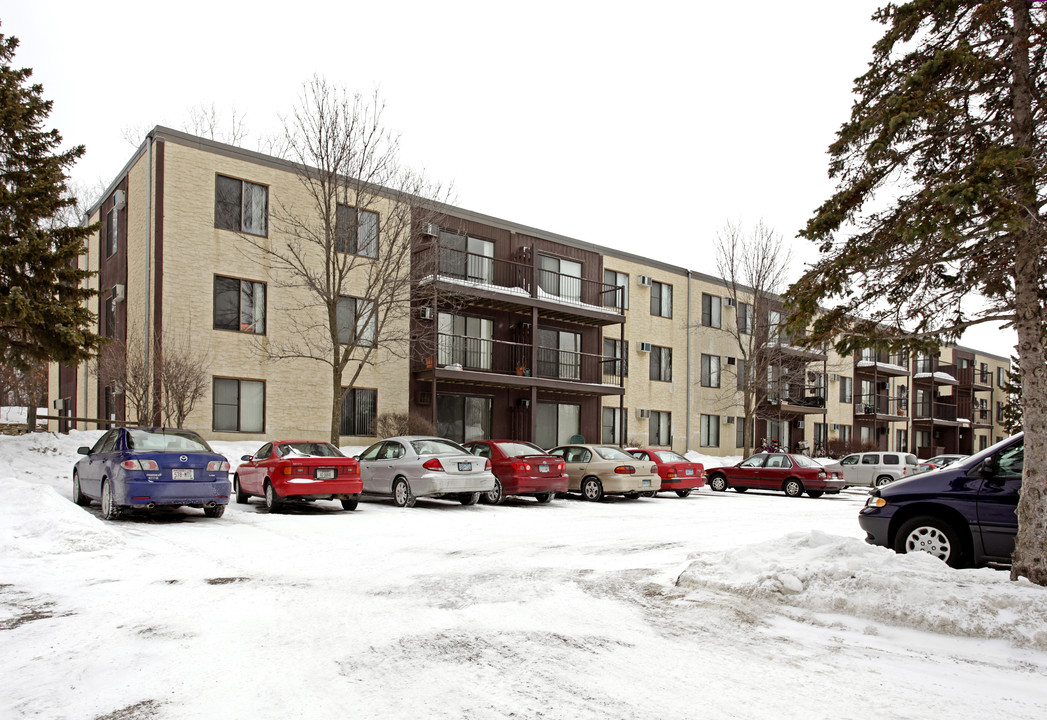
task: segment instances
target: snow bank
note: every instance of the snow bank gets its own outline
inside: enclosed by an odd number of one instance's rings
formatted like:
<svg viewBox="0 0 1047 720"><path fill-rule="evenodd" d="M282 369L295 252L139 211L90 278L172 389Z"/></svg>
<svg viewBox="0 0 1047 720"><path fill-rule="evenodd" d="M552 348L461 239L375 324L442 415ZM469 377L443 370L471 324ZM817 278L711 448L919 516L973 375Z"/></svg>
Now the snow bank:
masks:
<svg viewBox="0 0 1047 720"><path fill-rule="evenodd" d="M0 524L6 531L0 534L0 555L31 557L101 550L124 544L123 535L63 497L54 488L6 477L0 484Z"/></svg>
<svg viewBox="0 0 1047 720"><path fill-rule="evenodd" d="M1047 650L1047 593L1027 581L1011 582L1007 573L991 569L956 571L930 555L919 553L899 555L885 548L869 545L860 540L811 531L789 534L773 541L703 556L683 571L676 584L695 593L711 589L802 609L806 613L828 613L850 615L859 619L931 632L987 639L1003 639L1017 646Z"/></svg>

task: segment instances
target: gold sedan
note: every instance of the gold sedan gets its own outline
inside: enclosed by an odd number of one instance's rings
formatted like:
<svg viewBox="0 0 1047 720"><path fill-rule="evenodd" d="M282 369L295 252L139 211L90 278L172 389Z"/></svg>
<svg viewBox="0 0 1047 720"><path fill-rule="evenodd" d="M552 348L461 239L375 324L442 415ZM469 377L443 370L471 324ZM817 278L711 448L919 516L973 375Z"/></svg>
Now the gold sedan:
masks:
<svg viewBox="0 0 1047 720"><path fill-rule="evenodd" d="M656 491L660 489L660 478L655 464L649 461L641 461L616 447L611 446L586 444L582 445L565 445L554 448L548 454L564 458L569 479L569 490L581 493L585 500L598 501L608 494L621 495L631 499L638 498L642 492Z"/></svg>

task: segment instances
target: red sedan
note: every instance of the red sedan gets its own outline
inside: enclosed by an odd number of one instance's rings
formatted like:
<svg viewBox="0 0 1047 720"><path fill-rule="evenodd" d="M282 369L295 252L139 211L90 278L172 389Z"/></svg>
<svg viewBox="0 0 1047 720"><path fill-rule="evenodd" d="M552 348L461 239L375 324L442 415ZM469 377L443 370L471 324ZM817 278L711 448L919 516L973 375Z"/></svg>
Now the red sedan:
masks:
<svg viewBox="0 0 1047 720"><path fill-rule="evenodd" d="M330 443L317 441L281 441L264 444L253 456L245 455L232 481L237 503L247 503L250 496L262 496L269 511L277 510L282 503L289 500L312 501L320 499L340 501L343 508L350 511L356 509L363 487L358 460L344 455Z"/></svg>
<svg viewBox="0 0 1047 720"><path fill-rule="evenodd" d="M656 464L661 481L660 490L674 490L679 497L686 497L695 489L705 486L705 479L704 466L700 463L691 462L684 457L670 450L633 448L626 451L640 460L651 461ZM648 496L655 496L657 491L652 491Z"/></svg>
<svg viewBox="0 0 1047 720"><path fill-rule="evenodd" d="M540 448L528 442L504 440L469 441L463 445L471 453L489 459L496 479L495 489L481 495L481 501L493 505L500 504L507 495L533 495L540 504L548 503L556 493L568 492L569 480L563 458L550 455Z"/></svg>
<svg viewBox="0 0 1047 720"><path fill-rule="evenodd" d="M761 453L750 457L734 466L713 468L707 471L707 482L712 490L721 492L732 486L738 493L750 489L779 490L791 497L798 497L805 492L812 498L820 497L824 494L837 494L846 485L841 472L828 470L805 455L778 453Z"/></svg>

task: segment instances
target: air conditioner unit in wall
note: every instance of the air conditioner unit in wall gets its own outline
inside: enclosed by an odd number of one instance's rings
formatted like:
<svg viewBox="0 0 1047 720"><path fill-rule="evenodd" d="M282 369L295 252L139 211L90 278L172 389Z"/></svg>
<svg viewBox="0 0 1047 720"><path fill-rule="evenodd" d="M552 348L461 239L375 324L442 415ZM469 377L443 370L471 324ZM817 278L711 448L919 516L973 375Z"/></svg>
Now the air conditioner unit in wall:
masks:
<svg viewBox="0 0 1047 720"><path fill-rule="evenodd" d="M830 430L835 431L839 431L841 425L834 423L830 425Z"/></svg>
<svg viewBox="0 0 1047 720"><path fill-rule="evenodd" d="M114 203L114 209L118 210L122 210L126 205L126 192L123 190L116 190L113 195Z"/></svg>
<svg viewBox="0 0 1047 720"><path fill-rule="evenodd" d="M724 359L726 365L731 366L736 365L736 358L729 356L725 356Z"/></svg>
<svg viewBox="0 0 1047 720"><path fill-rule="evenodd" d="M732 297L725 297L724 299L726 307L736 307L736 299Z"/></svg>
<svg viewBox="0 0 1047 720"><path fill-rule="evenodd" d="M643 275L638 275L638 284L641 286L650 286L652 282L651 277Z"/></svg>
<svg viewBox="0 0 1047 720"><path fill-rule="evenodd" d="M651 352L652 347L651 343L647 342L641 342L636 345L640 353L641 352L647 353Z"/></svg>
<svg viewBox="0 0 1047 720"><path fill-rule="evenodd" d="M651 411L648 409L637 409L636 414L638 419L649 419L651 415Z"/></svg>
<svg viewBox="0 0 1047 720"><path fill-rule="evenodd" d="M440 229L438 225L434 223L424 223L421 228L421 233L422 235L435 237L439 235Z"/></svg>
<svg viewBox="0 0 1047 720"><path fill-rule="evenodd" d="M126 296L126 286L122 284L117 284L112 287L111 296L114 302L121 302L125 300Z"/></svg>
<svg viewBox="0 0 1047 720"><path fill-rule="evenodd" d="M431 307L427 306L422 306L419 311L419 315L420 319L427 320L431 320L433 316L433 312Z"/></svg>
<svg viewBox="0 0 1047 720"><path fill-rule="evenodd" d="M829 375L830 382L831 381L836 382L840 381L840 374L834 373L833 373Z"/></svg>

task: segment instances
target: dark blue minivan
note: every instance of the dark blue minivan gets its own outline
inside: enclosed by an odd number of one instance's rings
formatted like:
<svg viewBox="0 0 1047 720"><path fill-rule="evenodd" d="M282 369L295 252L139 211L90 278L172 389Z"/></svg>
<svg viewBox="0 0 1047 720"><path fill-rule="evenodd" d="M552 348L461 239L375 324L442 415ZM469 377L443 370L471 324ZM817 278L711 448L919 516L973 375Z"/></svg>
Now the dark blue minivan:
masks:
<svg viewBox="0 0 1047 720"><path fill-rule="evenodd" d="M979 566L994 563L1010 564L1017 529L1016 509L1021 486L1024 451L1023 434L1018 434L968 458L943 468L892 483L872 490L865 506L859 513L859 523L867 535L866 542L891 548L900 553L923 551L933 554L953 567Z"/></svg>

